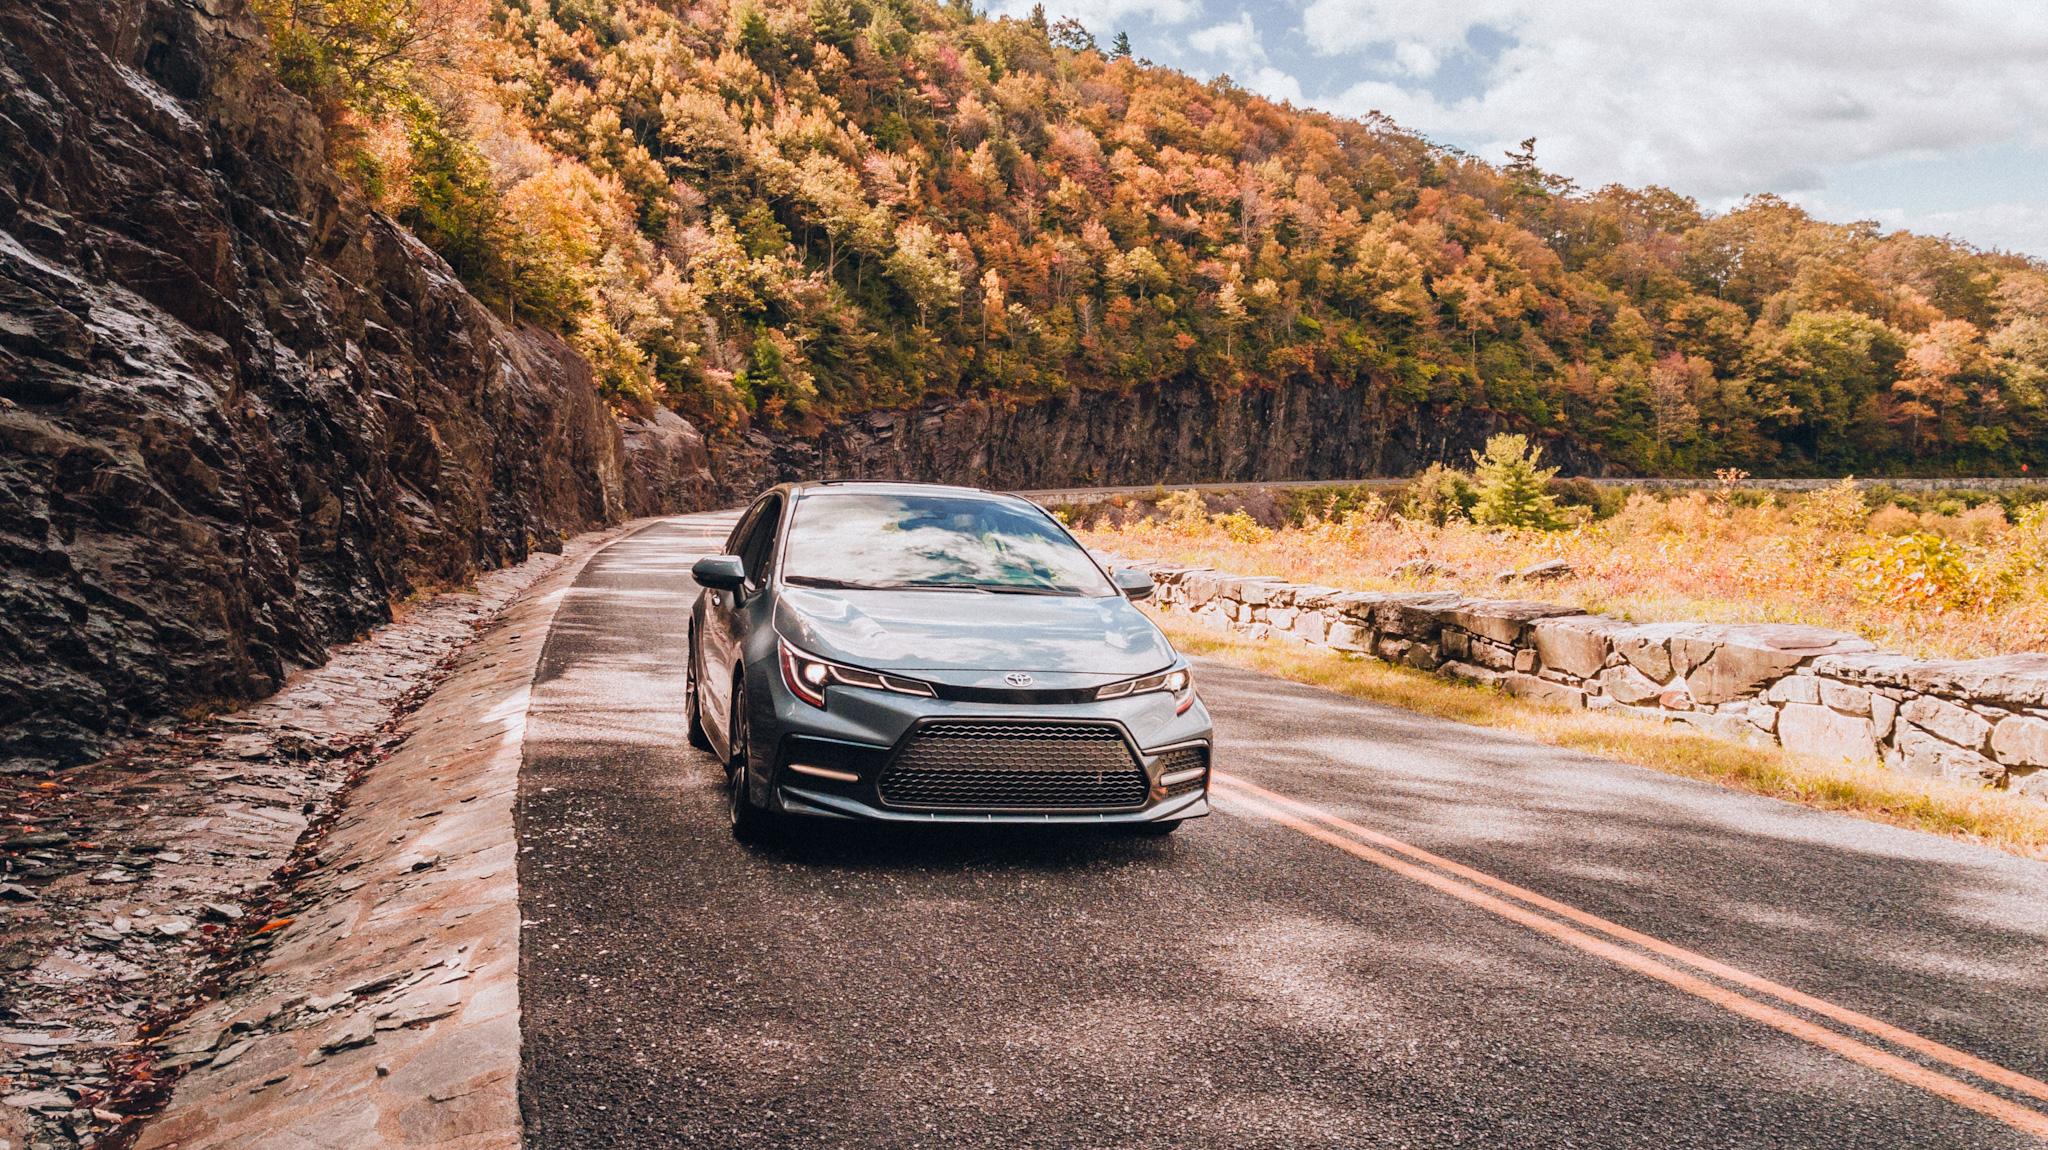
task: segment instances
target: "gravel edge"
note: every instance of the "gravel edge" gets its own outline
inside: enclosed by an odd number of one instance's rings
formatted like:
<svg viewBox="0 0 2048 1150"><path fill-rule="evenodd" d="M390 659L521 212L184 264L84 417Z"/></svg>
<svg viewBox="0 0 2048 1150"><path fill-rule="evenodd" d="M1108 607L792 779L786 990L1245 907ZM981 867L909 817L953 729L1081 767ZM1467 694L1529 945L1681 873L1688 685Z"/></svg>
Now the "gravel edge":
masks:
<svg viewBox="0 0 2048 1150"><path fill-rule="evenodd" d="M135 1145L150 1150L259 1145L277 1150L341 1146L432 1147L442 1150L482 1150L520 1146L518 953L520 926L513 822L530 685L558 604L596 551L654 521L640 520L568 541L560 564L506 609L461 655L453 671L402 725L403 741L356 786L304 867L287 912L268 925L278 939L253 975L187 1019L168 1035L171 1050L213 1051L211 1061L190 1071Z"/></svg>

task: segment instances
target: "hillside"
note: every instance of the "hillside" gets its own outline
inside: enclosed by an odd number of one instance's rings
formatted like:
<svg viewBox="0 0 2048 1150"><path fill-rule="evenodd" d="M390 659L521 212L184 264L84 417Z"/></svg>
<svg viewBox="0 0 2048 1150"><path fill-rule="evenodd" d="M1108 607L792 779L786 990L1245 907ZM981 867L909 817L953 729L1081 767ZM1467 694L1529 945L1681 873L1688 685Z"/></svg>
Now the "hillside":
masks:
<svg viewBox="0 0 2048 1150"><path fill-rule="evenodd" d="M991 19L921 0L371 0L258 0L277 36L282 75L325 111L338 162L441 252L503 313L536 317L568 333L621 407L666 405L728 437L751 427L795 447L822 433L827 457L915 470L934 453L846 453L830 447L852 413L958 399L1001 412L1042 398L1102 393L1076 408L1123 421L1154 406L1263 423L1270 406L1348 421L1315 426L1342 462L1295 443L1241 445L1235 472L1200 475L1174 450L1145 462L1187 478L1399 468L1458 453L1484 428L1535 430L1580 471L2009 472L2048 456L2048 275L2038 263L1925 236L1820 222L1769 196L1717 217L1663 188L1580 190L1525 149L1496 165L1434 145L1397 125L1309 113L1132 60L1071 23ZM1157 424L1109 453L1126 456L1176 428ZM1142 479L1133 460L1071 477ZM1233 461L1202 445L1199 467ZM1009 426L976 418L978 436Z"/></svg>

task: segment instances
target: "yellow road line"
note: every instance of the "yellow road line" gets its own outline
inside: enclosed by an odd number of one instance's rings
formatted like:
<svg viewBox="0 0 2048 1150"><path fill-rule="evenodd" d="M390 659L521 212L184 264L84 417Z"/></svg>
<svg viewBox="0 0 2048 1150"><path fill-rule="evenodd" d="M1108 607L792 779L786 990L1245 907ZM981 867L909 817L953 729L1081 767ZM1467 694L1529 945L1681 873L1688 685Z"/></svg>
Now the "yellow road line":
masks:
<svg viewBox="0 0 2048 1150"><path fill-rule="evenodd" d="M2038 1138L2048 1140L2048 1116L1849 1036L1835 1031L1538 912L1536 906L1737 983L1839 1021L1858 1019L1871 1024L1849 1023L1926 1054L1990 1080L2043 1097L2048 1085L1975 1057L1636 932L1324 812L1308 804L1219 772L1212 777L1232 801L1316 840L1591 954L1815 1045L1888 1076L2005 1123Z"/></svg>

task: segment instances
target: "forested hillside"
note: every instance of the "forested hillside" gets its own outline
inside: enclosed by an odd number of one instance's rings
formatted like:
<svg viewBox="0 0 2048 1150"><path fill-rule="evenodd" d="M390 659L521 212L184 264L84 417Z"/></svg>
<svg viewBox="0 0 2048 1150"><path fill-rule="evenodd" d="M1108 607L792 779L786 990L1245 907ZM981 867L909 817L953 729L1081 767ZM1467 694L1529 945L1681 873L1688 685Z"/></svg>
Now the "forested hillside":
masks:
<svg viewBox="0 0 2048 1150"><path fill-rule="evenodd" d="M283 78L324 112L333 157L503 312L561 326L623 407L665 404L720 432L753 426L809 435L853 412L957 394L1020 402L1070 391L1198 382L1226 393L1261 388L1361 389L1372 398L1348 410L1461 413L1575 442L1618 471L2010 471L2048 459L2048 268L1941 239L1821 222L1770 196L1717 216L1662 188L1585 190L1538 166L1533 145L1494 164L1435 145L1389 121L1331 118L1146 65L1068 21L995 20L920 0L263 0Z"/></svg>

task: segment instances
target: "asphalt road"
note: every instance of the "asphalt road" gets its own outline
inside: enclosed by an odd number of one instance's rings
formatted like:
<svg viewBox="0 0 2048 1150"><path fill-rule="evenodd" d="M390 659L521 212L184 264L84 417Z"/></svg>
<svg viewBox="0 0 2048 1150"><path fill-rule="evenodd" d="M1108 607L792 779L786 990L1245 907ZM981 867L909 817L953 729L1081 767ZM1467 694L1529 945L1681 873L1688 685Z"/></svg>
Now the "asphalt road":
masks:
<svg viewBox="0 0 2048 1150"><path fill-rule="evenodd" d="M681 708L690 562L722 539L728 521L698 516L661 523L600 553L562 604L535 684L520 799L524 1109L530 1147L2042 1147L2048 1110L2048 865L1706 786L1206 663L1198 680L1220 729L1218 813L1163 841L1088 834L959 835L824 828L777 849L741 848L725 831L718 767L685 744Z"/></svg>

